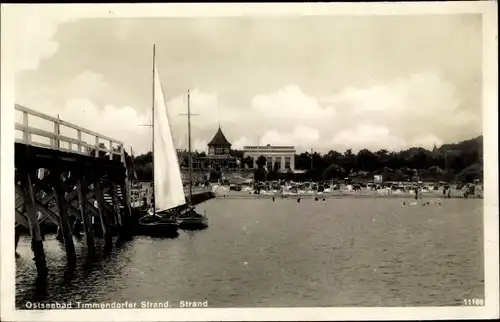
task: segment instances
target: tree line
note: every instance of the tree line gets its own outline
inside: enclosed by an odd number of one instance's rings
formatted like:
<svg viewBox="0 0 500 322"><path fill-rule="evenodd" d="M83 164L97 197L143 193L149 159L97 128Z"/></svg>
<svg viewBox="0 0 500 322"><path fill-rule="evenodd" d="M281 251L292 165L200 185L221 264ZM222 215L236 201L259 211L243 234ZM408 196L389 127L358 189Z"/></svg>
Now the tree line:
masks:
<svg viewBox="0 0 500 322"><path fill-rule="evenodd" d="M382 175L384 180L393 181L405 181L411 179L416 169L420 178L427 181L455 181L470 182L476 179L483 179L483 136L475 138L452 144L444 144L431 150L418 147L414 147L397 152L385 150L371 151L367 149L363 149L356 153L349 149L344 152L331 150L324 154L316 152L305 152L295 155L295 169L303 170L301 174L279 173L276 163L271 169L264 170L266 163L266 158L262 156L258 158L255 173L255 180L273 180L281 178L292 178L296 180L328 180L343 179L347 177L356 177L369 180L373 179L373 175ZM135 171L138 180L145 181L152 179L152 151L132 158L125 151L128 171ZM242 150L231 150L230 154L240 159L242 168L253 168L253 159L248 157L244 159ZM181 166L188 166L188 152L180 151L178 155ZM204 152L193 152L193 158L207 156ZM101 152L104 158L106 153ZM115 155L115 159L120 157Z"/></svg>

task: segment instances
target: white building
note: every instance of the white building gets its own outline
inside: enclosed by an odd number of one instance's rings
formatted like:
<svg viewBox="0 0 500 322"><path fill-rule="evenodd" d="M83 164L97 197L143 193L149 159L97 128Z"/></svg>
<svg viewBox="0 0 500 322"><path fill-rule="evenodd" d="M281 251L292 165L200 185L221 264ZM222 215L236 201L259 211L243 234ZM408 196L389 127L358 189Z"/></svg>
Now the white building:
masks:
<svg viewBox="0 0 500 322"><path fill-rule="evenodd" d="M250 157L253 159L253 167L257 169L257 159L261 156L266 157L267 161L266 165L268 170L272 170L276 162L279 169L283 172L290 170L294 172L295 158L295 146L274 146L269 145L265 146L243 146L243 158Z"/></svg>

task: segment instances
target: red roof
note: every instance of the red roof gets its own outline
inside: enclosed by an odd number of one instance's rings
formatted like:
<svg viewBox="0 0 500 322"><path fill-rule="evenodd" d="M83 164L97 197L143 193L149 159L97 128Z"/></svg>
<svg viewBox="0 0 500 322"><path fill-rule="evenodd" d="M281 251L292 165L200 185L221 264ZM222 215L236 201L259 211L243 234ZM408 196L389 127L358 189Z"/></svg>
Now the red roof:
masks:
<svg viewBox="0 0 500 322"><path fill-rule="evenodd" d="M231 143L227 140L220 127L219 128L217 132L213 138L208 145L209 146L216 145L231 146Z"/></svg>

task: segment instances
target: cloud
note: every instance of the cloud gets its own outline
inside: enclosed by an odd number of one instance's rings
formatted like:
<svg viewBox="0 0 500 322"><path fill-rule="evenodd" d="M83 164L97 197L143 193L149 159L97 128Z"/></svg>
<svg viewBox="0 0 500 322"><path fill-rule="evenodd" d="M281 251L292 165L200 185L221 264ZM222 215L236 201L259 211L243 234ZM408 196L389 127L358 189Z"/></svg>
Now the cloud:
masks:
<svg viewBox="0 0 500 322"><path fill-rule="evenodd" d="M197 89L190 91L191 128L192 148L202 152L208 149L206 145L216 132L219 125L231 124L239 119L238 114L231 110L219 111L218 97L216 93L207 93ZM178 148L188 149L188 126L187 113L188 109L187 90L186 93L179 95L167 100L167 109L172 128L173 135L175 143Z"/></svg>
<svg viewBox="0 0 500 322"><path fill-rule="evenodd" d="M323 106L316 97L307 95L296 85L288 85L274 92L254 96L251 103L251 117L260 119L266 127L279 130L283 130L294 126L301 125L313 127L324 127L328 122L333 120L336 113L335 109L331 106Z"/></svg>
<svg viewBox="0 0 500 322"><path fill-rule="evenodd" d="M387 128L379 126L375 126L367 124L357 125L353 130L344 130L336 134L331 141L332 145L341 149L341 150L352 149L354 152L364 148L369 148L375 151L381 149L399 150L405 147L406 143L400 138L391 134Z"/></svg>
<svg viewBox="0 0 500 322"><path fill-rule="evenodd" d="M241 149L245 146L249 146L257 144L258 143L244 136L242 137L241 137L232 143L232 148L235 149Z"/></svg>
<svg viewBox="0 0 500 322"><path fill-rule="evenodd" d="M267 144L295 145L299 151L313 149L324 152L333 149L360 148L396 150L418 144L430 149L434 143L438 145L468 128L481 128L481 116L464 109L455 85L436 73L424 71L400 77L391 81L364 87L346 87L331 95L320 96L307 93L297 85L289 84L270 92L255 94L251 99L232 106L220 99L221 94L214 91L207 92L200 88L194 88L190 93L192 147L198 150L206 150L206 144L215 133L219 124L234 148L241 148L246 145ZM88 70L83 70L70 79L56 84L41 84L32 90L22 89L23 96L27 98L28 106L54 115L60 114L61 118L123 141L137 151L146 152L150 146L150 129L138 125L150 123L150 112L140 113L141 108L114 104L109 89L121 89L119 82L110 84L104 75ZM54 54L59 48L54 38L58 25L73 20L72 16L62 17L55 16L45 19L38 15L29 24L21 26L20 33L19 61L19 70L36 69L42 60ZM187 92L167 98L167 106L176 147L186 149L188 128L186 116L187 110Z"/></svg>
<svg viewBox="0 0 500 322"><path fill-rule="evenodd" d="M408 77L395 80L391 83L364 88L349 88L330 97L328 101L334 105L337 109L342 111L347 124L344 120L340 123L352 125L355 118L365 123L384 126L391 129L394 134L405 138L410 142L415 137L421 136L427 132L439 132L438 136L445 134L447 130L455 133L465 126L478 126L481 121L477 113L460 109L461 102L453 84L441 78L438 74L427 72L413 74Z"/></svg>
<svg viewBox="0 0 500 322"><path fill-rule="evenodd" d="M112 87L105 79L103 75L90 70L85 70L68 79L64 79L50 84L36 84L39 85L28 90L21 88L15 88L19 99L37 102L41 99L44 100L53 100L54 105L64 104L68 100L76 98L87 98L92 101L101 99L105 100Z"/></svg>
<svg viewBox="0 0 500 322"><path fill-rule="evenodd" d="M203 140L197 139L193 141L192 148L193 149L197 151L202 152L202 151L206 153L207 152L207 144L208 144L207 140Z"/></svg>
<svg viewBox="0 0 500 322"><path fill-rule="evenodd" d="M320 137L319 132L317 129L305 127L306 126L296 126L293 130L288 132L268 131L264 133L260 140L259 145L265 145L269 144L274 145L294 145L306 148L313 144L317 143Z"/></svg>
<svg viewBox="0 0 500 322"><path fill-rule="evenodd" d="M60 92L64 93L68 97L95 97L98 95L109 86L105 80L103 75L89 70L86 70L74 76L69 82L64 83L61 87Z"/></svg>
<svg viewBox="0 0 500 322"><path fill-rule="evenodd" d="M469 126L477 117L470 113L458 109L459 103L453 86L432 73L423 73L382 85L365 88L347 88L328 98L328 103L324 104L325 99L308 95L296 86L287 86L275 92L257 95L252 99L250 108L240 109L219 105L218 93L207 93L197 89L192 90L190 96L191 113L197 114L191 117L192 137L192 149L206 152L206 145L215 133L220 122L227 139L233 143L233 148L241 148L246 145L295 145L298 151L313 149L324 153L331 149L344 150L349 149L358 150L363 148L397 150L417 145L427 148L442 144L447 133ZM98 106L85 97L95 97L101 95L109 86L102 75L91 71L84 71L67 82L51 90L49 97L69 97L60 109L50 98L43 102L36 100L32 107L53 114L60 114L61 118L97 132L124 141L127 146L132 145L137 152L144 153L150 149L150 129L138 126L150 122L150 112L140 114L136 108L109 104ZM187 109L187 93L170 98L166 103L172 126L174 141L177 148L188 149L188 128L186 115Z"/></svg>
<svg viewBox="0 0 500 322"><path fill-rule="evenodd" d="M436 145L437 147L441 146L444 142L439 138L432 134L424 134L424 135L417 137L412 140L411 145L417 147L422 147L427 149L431 149Z"/></svg>
<svg viewBox="0 0 500 322"><path fill-rule="evenodd" d="M84 71L66 82L58 84L55 88L42 88L34 95L28 96L24 104L30 108L53 117L59 116L61 119L97 133L123 142L128 151L131 146L136 153L145 153L151 150L151 129L142 125L151 124L151 112L148 108L145 113L140 113L137 108L126 106L116 106L111 104L97 105L87 97L94 98L101 95L109 86L102 75L91 71ZM204 93L196 89L191 92L191 102L192 112L199 115L192 115L192 150L206 151L208 142L204 130L213 135L216 130L219 119L216 112L217 108L217 95L212 93ZM187 95L179 95L167 101L167 109L172 128L175 148L188 149L187 120L185 115L187 111ZM52 132L54 124L32 116L28 125L41 129ZM70 131L62 126L60 133L76 139L76 131ZM22 116L21 112L16 112L16 122L22 123ZM34 141L47 144L50 141L35 137ZM85 139L88 144L95 144L90 137ZM20 133L16 133L16 137L20 138ZM58 104L64 97L63 104Z"/></svg>
<svg viewBox="0 0 500 322"><path fill-rule="evenodd" d="M150 148L150 129L138 125L150 122L149 93L139 70L149 71L147 55L152 38L170 44L180 39L189 47L201 44L195 51L175 50L160 56L164 70L174 77L164 85L175 95L167 96L167 105L177 148L187 148L187 118L179 115L187 113L187 94L178 92L180 88L199 86L191 91L191 112L198 115L191 118L193 148L204 150L220 124L226 136L236 149L251 144L291 144L300 149L323 151L349 148L396 149L419 145L431 148L434 143L451 142L482 133L480 107L464 106L478 102L476 91L480 93L480 51L468 52L480 32L480 19L474 28L451 37L448 32L438 32L439 37L409 37L407 32L401 33L399 42L387 50L359 50L373 47L373 41L363 36L354 42L345 42L341 36L336 44L307 36L307 45L300 45L301 39L291 43L296 50L279 53L287 44L276 45L281 31L275 30L269 46L259 49L256 42L247 51L241 37L220 37L226 23L196 20L193 27L177 29L175 33L163 32L175 25L165 19L165 28L144 27L150 23L119 19L116 24L90 21L67 25L82 16L84 10L46 10L38 8L7 16L14 24L16 40L11 43L18 71L34 71L20 74L16 90L17 102L88 128L124 141L128 146L133 145L136 151L145 152ZM378 38L387 32L387 26L380 29L372 22L367 24L356 22L355 34L366 31L372 38L374 28L379 30ZM321 55L309 69L300 65L310 48L317 48ZM421 46L413 40L406 44L406 39L426 39L425 44L444 44L442 48ZM436 30L461 30L439 19ZM435 48L425 54L414 55L414 48ZM93 30L100 30L94 37L83 37ZM66 75L70 69L76 72L71 78ZM60 45L67 46L57 56ZM51 57L52 63L40 68ZM462 16L457 26L465 25ZM75 53L82 56L86 59L75 59ZM59 66L71 66L62 72ZM103 49L110 54L102 58ZM220 46L212 46L215 38ZM63 24L66 29L58 35ZM262 56L251 54L257 50ZM75 44L74 39L84 40ZM332 87L335 92L326 93ZM208 27L210 36L205 36Z"/></svg>
<svg viewBox="0 0 500 322"><path fill-rule="evenodd" d="M244 136L236 140L233 144L233 148L237 149L241 149L245 146L254 145L259 145L264 146L268 144L273 145L291 145L301 149L308 149L312 144L316 144L320 138L319 131L316 129L298 125L291 131L280 132L275 130L267 131L258 137L261 139L250 139Z"/></svg>
<svg viewBox="0 0 500 322"><path fill-rule="evenodd" d="M287 86L273 93L256 96L252 102L252 112L261 117L259 122L253 121L263 133L259 143L273 142L297 145L299 150L313 148L325 152L330 149L365 148L375 150L383 148L393 150L408 148L415 145L431 148L435 144L441 144L443 139L464 131L464 128L480 128L480 116L471 111L461 109L461 102L453 84L444 80L438 73L422 72L396 79L386 84L378 84L364 88L349 87L327 97L313 97L305 95L297 86Z"/></svg>
<svg viewBox="0 0 500 322"><path fill-rule="evenodd" d="M43 9L30 7L21 7L11 12L12 24L9 26L15 30L16 40L9 44L14 47L12 49L15 56L15 71L20 71L37 70L42 60L52 56L59 50L59 44L54 38L58 30L59 25L76 19L81 14L73 10L49 10L50 8Z"/></svg>
<svg viewBox="0 0 500 322"><path fill-rule="evenodd" d="M195 89L190 91L190 103L192 131L192 137L196 136L198 132L206 128L216 128L220 120L218 110L218 99L216 93L204 93L197 89ZM187 90L184 95L179 95L172 98L167 98L167 109L175 137L179 144L183 146L187 145L188 129L187 117L188 107Z"/></svg>

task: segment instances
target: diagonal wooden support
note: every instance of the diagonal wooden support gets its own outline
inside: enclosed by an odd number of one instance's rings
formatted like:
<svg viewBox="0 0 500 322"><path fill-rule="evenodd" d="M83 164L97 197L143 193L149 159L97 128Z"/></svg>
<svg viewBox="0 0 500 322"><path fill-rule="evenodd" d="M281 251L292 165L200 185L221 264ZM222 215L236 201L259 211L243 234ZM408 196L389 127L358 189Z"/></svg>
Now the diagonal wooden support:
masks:
<svg viewBox="0 0 500 322"><path fill-rule="evenodd" d="M91 201L87 201L87 206L89 210L92 214L94 216L99 217L99 212L98 208L94 206L94 205Z"/></svg>
<svg viewBox="0 0 500 322"><path fill-rule="evenodd" d="M125 206L128 215L132 214L131 213L131 205L130 190L129 183L126 178L122 178L120 181L120 186L122 193L122 199L124 203L124 208Z"/></svg>
<svg viewBox="0 0 500 322"><path fill-rule="evenodd" d="M51 201L54 197L54 195L53 191L51 191L47 193L47 195L40 200L40 204L45 205ZM66 201L72 200L78 197L76 189L75 190L69 193L66 197ZM93 197L95 192L91 191L87 193L87 199L89 199ZM16 208L20 207L22 205L22 201L18 203L16 201ZM73 216L74 215L79 216L79 212L77 210L76 212L72 211ZM108 192L108 189L104 189L103 192L106 193ZM17 187L16 190L17 192Z"/></svg>
<svg viewBox="0 0 500 322"><path fill-rule="evenodd" d="M119 186L120 186L122 192L122 196L121 200L120 200L123 206L123 212L122 221L126 235L127 240L132 238L132 220L130 202L130 197L128 193L128 188L127 184L125 180L122 180Z"/></svg>
<svg viewBox="0 0 500 322"><path fill-rule="evenodd" d="M113 211L116 217L115 219L116 221L117 235L118 233L119 240L123 241L129 239L129 238L124 221L123 215L124 213L122 209L120 209L120 200L118 194L118 185L114 182L111 183L112 187L110 191L111 191L111 195L113 202Z"/></svg>
<svg viewBox="0 0 500 322"><path fill-rule="evenodd" d="M35 205L37 210L48 217L54 224L59 225L60 221L60 219L59 215L54 212L46 207L38 201L35 201Z"/></svg>
<svg viewBox="0 0 500 322"><path fill-rule="evenodd" d="M63 200L68 209L71 214L81 220L80 216L80 212L76 208L69 204L67 195ZM55 193L53 192L49 195L48 195L40 200L41 201L36 201L37 208L43 207L51 201L49 200L55 197ZM50 207L46 207L47 210L51 211L53 215L59 218L59 217L60 216L50 209ZM57 210L56 206L53 207ZM42 211L44 210L40 209L38 210Z"/></svg>
<svg viewBox="0 0 500 322"><path fill-rule="evenodd" d="M95 207L93 203L89 200L87 204L88 204L89 209L92 213L93 215L98 217L99 215L98 208ZM112 209L106 201L104 201L104 209L106 213L112 212ZM104 197L104 193L103 194L103 199ZM97 199L98 198L94 199L97 200ZM104 189L102 190L104 191Z"/></svg>
<svg viewBox="0 0 500 322"><path fill-rule="evenodd" d="M77 218L83 221L80 214L79 210L72 206L68 204L68 200L72 198L77 197L77 192L75 188L74 192L69 193L65 198L68 205L68 209L72 215L77 216ZM54 198L54 194L52 190L49 194L48 192L47 195L40 200L35 201L37 209L43 212L44 210L40 209L40 206L44 206L51 201L50 200ZM92 207L88 207L91 212L93 212L93 215L98 216L98 211L89 201L88 204ZM52 214L56 216L56 218L50 217L53 222L58 225L59 221L58 214L51 210ZM86 194L87 200L93 197L95 193L94 191L91 191ZM24 202L22 199L20 202L16 202L16 209L22 206ZM16 186L16 191L22 195L22 190L20 186ZM109 187L103 190L106 194L109 190ZM108 205L106 205L107 209L110 209ZM45 208L49 210L51 208Z"/></svg>
<svg viewBox="0 0 500 322"><path fill-rule="evenodd" d="M94 257L95 253L95 248L93 227L90 216L88 210L86 195L87 195L85 187L89 187L86 183L85 176L79 173L80 177L77 183L77 190L79 201L79 205L81 216L83 220L84 229L85 233L88 252L89 257Z"/></svg>
<svg viewBox="0 0 500 322"><path fill-rule="evenodd" d="M111 196L113 205L113 211L115 216L116 224L121 227L122 223L120 209L120 204L117 192L117 187L116 183L112 182L112 187L110 191Z"/></svg>
<svg viewBox="0 0 500 322"><path fill-rule="evenodd" d="M54 179L54 174L52 173L47 176L42 179L44 180L39 181L39 184L33 185L33 192L35 196L41 191L44 191L48 189L51 189L51 184ZM20 198L16 198L16 208L20 207L24 201L22 197L23 195L22 189L21 189L20 185L16 184L16 194L19 194ZM47 196L42 199L42 201L46 199L46 198L49 200L53 198L52 191L51 191L47 193Z"/></svg>
<svg viewBox="0 0 500 322"><path fill-rule="evenodd" d="M78 197L76 188L75 190L72 191L68 193L67 199L70 200L72 200ZM91 190L87 193L87 199L93 198L95 194L95 191ZM103 192L104 194L108 193L109 189L108 187L102 187ZM86 189L89 189L89 186L87 186Z"/></svg>
<svg viewBox="0 0 500 322"><path fill-rule="evenodd" d="M24 199L22 193L22 188L17 185L16 184L15 190L16 188L16 194L15 192L16 197L15 202L15 208L17 208L21 207L24 203ZM18 190L20 190L20 193L18 193Z"/></svg>
<svg viewBox="0 0 500 322"><path fill-rule="evenodd" d="M39 201L44 205L48 204L53 198L54 200L54 195L53 191L49 191L51 192L49 193Z"/></svg>
<svg viewBox="0 0 500 322"><path fill-rule="evenodd" d="M43 203L35 199L35 206L37 211L39 211L45 215L47 215L52 222L57 225L59 225L59 218L58 214L57 214L45 207ZM18 186L16 186L16 193L22 193L22 188ZM19 205L16 204L16 208L18 208L22 206L24 202Z"/></svg>
<svg viewBox="0 0 500 322"><path fill-rule="evenodd" d="M80 220L81 220L80 211L76 208L67 202L67 200L64 200L64 202L70 214L74 216Z"/></svg>
<svg viewBox="0 0 500 322"><path fill-rule="evenodd" d="M100 178L95 175L94 180L94 188L97 202L100 221L101 225L102 233L105 243L104 247L106 252L111 251L112 247L112 239L109 222L107 216L105 208L105 204L104 195L101 186Z"/></svg>
<svg viewBox="0 0 500 322"><path fill-rule="evenodd" d="M28 219L24 214L17 210L15 210L15 219L18 224L28 229L30 229L29 223Z"/></svg>
<svg viewBox="0 0 500 322"><path fill-rule="evenodd" d="M48 272L46 264L46 260L43 245L42 237L34 203L35 203L35 200L31 182L31 177L28 171L23 174L23 180L22 184L23 192L25 200L24 202L28 219L29 227L32 240L32 249L34 253L34 259L37 271L38 277L43 278L47 277Z"/></svg>
<svg viewBox="0 0 500 322"><path fill-rule="evenodd" d="M18 245L21 233L20 228L21 230L21 226L16 225L15 228L15 251L17 251L17 245Z"/></svg>
<svg viewBox="0 0 500 322"><path fill-rule="evenodd" d="M69 223L68 214L68 205L66 202L64 195L65 193L61 182L57 181L53 181L53 188L57 206L60 220L60 227L64 240L65 248L68 262L72 264L76 262L76 254L71 231Z"/></svg>

